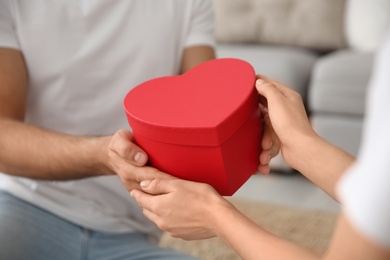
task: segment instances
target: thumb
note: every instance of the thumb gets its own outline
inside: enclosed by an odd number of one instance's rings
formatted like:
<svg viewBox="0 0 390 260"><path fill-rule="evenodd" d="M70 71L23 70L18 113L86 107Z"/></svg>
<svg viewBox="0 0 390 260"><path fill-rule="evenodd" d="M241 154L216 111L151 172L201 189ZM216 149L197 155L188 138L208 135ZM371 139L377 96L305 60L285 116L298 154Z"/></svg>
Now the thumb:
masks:
<svg viewBox="0 0 390 260"><path fill-rule="evenodd" d="M135 142L134 138L133 133L127 130L118 130L112 137L109 146L109 150L123 159L136 166L143 166L147 163L148 159L147 155Z"/></svg>
<svg viewBox="0 0 390 260"><path fill-rule="evenodd" d="M133 151L134 157L133 155L133 159L136 165L140 166L144 166L147 162L148 161L148 157L146 153L144 151L140 150L136 149L138 150Z"/></svg>
<svg viewBox="0 0 390 260"><path fill-rule="evenodd" d="M171 192L172 190L172 184L170 179L155 179L151 180L145 180L140 183L140 186L143 191L150 194L155 195L165 194Z"/></svg>

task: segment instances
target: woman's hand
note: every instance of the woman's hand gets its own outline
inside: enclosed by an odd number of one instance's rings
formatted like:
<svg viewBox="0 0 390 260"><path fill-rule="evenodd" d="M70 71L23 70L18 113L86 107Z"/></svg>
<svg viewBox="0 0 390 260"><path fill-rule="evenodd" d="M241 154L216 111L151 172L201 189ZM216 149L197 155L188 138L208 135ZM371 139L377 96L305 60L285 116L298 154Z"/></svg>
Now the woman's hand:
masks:
<svg viewBox="0 0 390 260"><path fill-rule="evenodd" d="M216 225L214 216L219 214L218 208L223 207L232 207L232 205L220 196L210 185L177 179L155 179L141 182L141 190L132 190L131 195L143 209L143 213L147 218L156 223L158 227L173 236L187 240L204 239L216 236L214 229Z"/></svg>
<svg viewBox="0 0 390 260"><path fill-rule="evenodd" d="M261 152L259 158L259 165L258 169L259 173L265 175L270 172L270 166L269 164L272 158L278 155L280 150L279 140L276 134L273 129L269 116L268 112L266 99L260 95L260 101L259 106L264 123L263 126L264 127L261 144Z"/></svg>
<svg viewBox="0 0 390 260"><path fill-rule="evenodd" d="M294 149L298 149L301 142L301 137L308 136L317 136L310 124L301 96L296 92L284 86L278 82L261 75L256 82L256 87L260 95L260 107L265 123L265 131L263 136L262 145L263 150L260 156L260 162L259 171L263 173L267 171L267 162L273 157L277 155L280 149L286 162L294 168Z"/></svg>

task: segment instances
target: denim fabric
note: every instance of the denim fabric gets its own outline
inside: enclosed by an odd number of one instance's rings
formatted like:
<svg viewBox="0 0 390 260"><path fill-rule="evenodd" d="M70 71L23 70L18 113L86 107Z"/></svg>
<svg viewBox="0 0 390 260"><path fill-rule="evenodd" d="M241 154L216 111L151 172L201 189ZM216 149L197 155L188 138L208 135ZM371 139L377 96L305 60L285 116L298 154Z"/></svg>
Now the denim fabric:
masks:
<svg viewBox="0 0 390 260"><path fill-rule="evenodd" d="M194 260L194 258L175 251L160 248L158 245L151 243L146 235L137 232L121 234L97 232L98 231L89 230L66 221L48 212L21 200L5 192L0 191L0 259L5 260L79 260L103 260L142 259L171 260Z"/></svg>

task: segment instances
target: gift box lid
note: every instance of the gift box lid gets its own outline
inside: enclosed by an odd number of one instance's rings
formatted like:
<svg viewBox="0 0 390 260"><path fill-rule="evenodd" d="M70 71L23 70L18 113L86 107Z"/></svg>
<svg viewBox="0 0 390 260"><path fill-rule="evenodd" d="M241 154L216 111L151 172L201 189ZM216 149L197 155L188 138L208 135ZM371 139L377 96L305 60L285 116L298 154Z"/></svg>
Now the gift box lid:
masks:
<svg viewBox="0 0 390 260"><path fill-rule="evenodd" d="M145 82L132 89L125 97L124 106L130 125L134 132L154 140L173 144L203 146L215 146L223 143L258 109L257 94L254 87L256 78L253 67L247 62L239 59L229 58L222 58L208 61L198 65L182 75L178 76L170 76L153 79Z"/></svg>

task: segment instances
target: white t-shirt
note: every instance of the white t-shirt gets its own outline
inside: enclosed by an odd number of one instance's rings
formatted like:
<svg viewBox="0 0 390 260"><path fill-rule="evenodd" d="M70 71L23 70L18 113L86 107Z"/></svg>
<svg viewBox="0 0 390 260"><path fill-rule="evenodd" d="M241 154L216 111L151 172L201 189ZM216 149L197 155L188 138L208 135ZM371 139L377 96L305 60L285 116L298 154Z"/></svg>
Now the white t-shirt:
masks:
<svg viewBox="0 0 390 260"><path fill-rule="evenodd" d="M183 48L195 45L214 45L213 32L214 26L212 1L207 0L28 0L0 0L0 47L7 47L21 50L28 68L29 80L29 91L26 115L26 122L45 128L76 135L102 135L113 134L117 129L129 128L123 108L123 100L127 92L133 87L149 79L179 73ZM0 188L73 222L92 229L109 232L126 232L136 230L151 233L156 233L156 227L145 219L135 202L130 197L127 191L116 176L90 178L76 181L37 181L24 178L16 178L0 173Z"/></svg>
<svg viewBox="0 0 390 260"><path fill-rule="evenodd" d="M390 248L390 36L378 54L371 83L368 101L368 108L361 148L357 162L349 169L348 173L344 176L339 184L338 191L345 211L349 219L355 227L358 230L368 238L389 248Z"/></svg>

